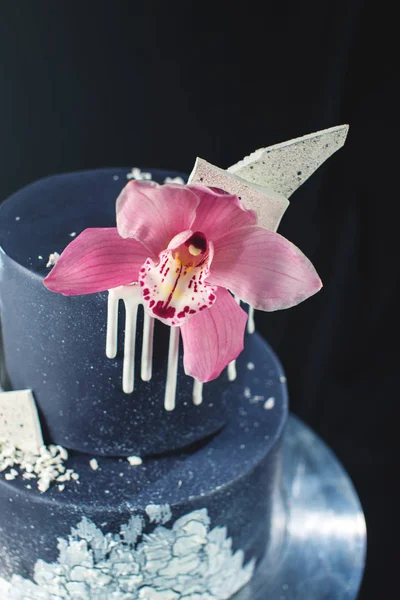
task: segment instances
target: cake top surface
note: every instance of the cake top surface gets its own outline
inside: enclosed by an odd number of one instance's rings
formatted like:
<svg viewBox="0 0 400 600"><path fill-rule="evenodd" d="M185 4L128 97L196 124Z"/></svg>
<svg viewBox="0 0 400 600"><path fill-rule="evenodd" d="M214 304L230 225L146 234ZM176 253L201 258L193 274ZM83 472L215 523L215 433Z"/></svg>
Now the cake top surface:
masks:
<svg viewBox="0 0 400 600"><path fill-rule="evenodd" d="M151 175L145 170L141 173L138 169L120 168L110 168L56 175L39 180L19 190L0 205L0 246L9 257L22 266L41 276L46 275L49 271L48 263L50 254L61 253L68 244L86 228L115 227L115 201L124 186L133 178L150 175L154 181L163 184L167 178L183 177L182 173L152 169Z"/></svg>

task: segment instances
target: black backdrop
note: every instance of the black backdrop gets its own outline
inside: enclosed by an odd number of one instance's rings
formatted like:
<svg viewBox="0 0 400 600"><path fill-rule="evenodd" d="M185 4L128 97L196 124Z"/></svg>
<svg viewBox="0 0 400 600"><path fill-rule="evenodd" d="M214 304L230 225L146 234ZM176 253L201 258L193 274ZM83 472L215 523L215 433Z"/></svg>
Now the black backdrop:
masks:
<svg viewBox="0 0 400 600"><path fill-rule="evenodd" d="M368 563L361 600L385 598L396 579L392 569L399 533L395 528L398 423L394 415L400 385L397 308L399 280L396 209L398 194L399 96L395 87L399 68L395 14L388 13L388 5L357 0L276 2L237 4L233 1L210 3L126 2L0 1L0 199L36 178L58 172L104 166L168 167L189 172L197 154L224 168L254 149L344 122L352 124L347 144L296 193L279 229L311 258L325 283L324 291L298 307L278 313L256 315L257 326L279 354L287 372L292 410L319 432L340 457L354 481L364 507L369 532Z"/></svg>

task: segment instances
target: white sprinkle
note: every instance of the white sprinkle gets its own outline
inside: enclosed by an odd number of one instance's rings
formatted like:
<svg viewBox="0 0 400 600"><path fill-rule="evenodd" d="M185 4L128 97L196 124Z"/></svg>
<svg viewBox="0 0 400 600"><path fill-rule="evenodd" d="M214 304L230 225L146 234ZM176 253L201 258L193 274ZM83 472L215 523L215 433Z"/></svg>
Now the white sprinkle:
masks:
<svg viewBox="0 0 400 600"><path fill-rule="evenodd" d="M247 365L248 370L254 370L255 368L255 366L253 362L249 362Z"/></svg>
<svg viewBox="0 0 400 600"><path fill-rule="evenodd" d="M105 494L109 494L110 492L110 490L105 490L104 492Z"/></svg>
<svg viewBox="0 0 400 600"><path fill-rule="evenodd" d="M164 184L175 183L184 185L184 179L178 176L176 177L166 177L164 180Z"/></svg>
<svg viewBox="0 0 400 600"><path fill-rule="evenodd" d="M114 175L113 178L113 180L117 181L119 178L119 176L118 175Z"/></svg>
<svg viewBox="0 0 400 600"><path fill-rule="evenodd" d="M244 392L244 396L247 398L251 398L251 391L249 387L245 387Z"/></svg>
<svg viewBox="0 0 400 600"><path fill-rule="evenodd" d="M74 237L78 234L76 232L72 232L68 235L71 237Z"/></svg>
<svg viewBox="0 0 400 600"><path fill-rule="evenodd" d="M27 490L28 488L29 490L33 488L32 487L30 484L28 484L25 486Z"/></svg>
<svg viewBox="0 0 400 600"><path fill-rule="evenodd" d="M275 398L273 397L269 397L264 404L264 409L269 410L271 410L275 405Z"/></svg>
<svg viewBox="0 0 400 600"><path fill-rule="evenodd" d="M21 220L20 219L20 216L16 216L15 219L17 221Z"/></svg>
<svg viewBox="0 0 400 600"><path fill-rule="evenodd" d="M10 472L11 473L6 473L4 476L7 481L11 481L15 479L17 477L14 475Z"/></svg>
<svg viewBox="0 0 400 600"><path fill-rule="evenodd" d="M76 481L79 479L79 474L74 472L71 473L71 478Z"/></svg>
<svg viewBox="0 0 400 600"><path fill-rule="evenodd" d="M279 378L281 383L285 383L286 381L286 377L284 376L280 376L280 378Z"/></svg>
<svg viewBox="0 0 400 600"><path fill-rule="evenodd" d="M178 483L178 487L181 487L183 482L181 481L183 480L179 480Z"/></svg>
<svg viewBox="0 0 400 600"><path fill-rule="evenodd" d="M127 457L127 459L130 465L133 466L137 466L142 464L143 462L142 458L141 458L138 456L129 456L131 457Z"/></svg>
<svg viewBox="0 0 400 600"><path fill-rule="evenodd" d="M65 488L65 484L60 484L59 486L58 484L58 489L60 492L64 490Z"/></svg>
<svg viewBox="0 0 400 600"><path fill-rule="evenodd" d="M244 449L245 447L245 446L243 443L241 446L240 444L240 449Z"/></svg>
<svg viewBox="0 0 400 600"><path fill-rule="evenodd" d="M41 260L43 260L43 256L39 255L38 254L38 259Z"/></svg>
<svg viewBox="0 0 400 600"><path fill-rule="evenodd" d="M99 467L98 462L96 459L97 458L92 458L89 462L90 467L95 471L98 470Z"/></svg>
<svg viewBox="0 0 400 600"><path fill-rule="evenodd" d="M54 266L57 262L60 256L58 252L54 252L49 255L48 261L46 265L47 268Z"/></svg>
<svg viewBox="0 0 400 600"><path fill-rule="evenodd" d="M265 399L265 397L261 395L255 395L250 398L250 403L252 404L264 401Z"/></svg>
<svg viewBox="0 0 400 600"><path fill-rule="evenodd" d="M118 474L120 475L118 476L123 477L124 475L124 473L122 472Z"/></svg>

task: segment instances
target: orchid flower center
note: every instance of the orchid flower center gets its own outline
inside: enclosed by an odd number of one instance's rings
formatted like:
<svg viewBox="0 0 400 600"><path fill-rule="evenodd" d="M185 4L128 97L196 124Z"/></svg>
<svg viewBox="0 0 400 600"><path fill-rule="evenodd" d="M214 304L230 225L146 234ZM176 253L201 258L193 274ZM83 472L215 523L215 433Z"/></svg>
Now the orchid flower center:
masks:
<svg viewBox="0 0 400 600"><path fill-rule="evenodd" d="M139 282L143 289L143 298L144 304L149 313L169 325L176 326L182 324L187 318L196 313L212 306L216 298L216 289L205 283L208 273L208 264L212 258L212 244L208 243L205 235L201 231L196 231L187 239L173 249L168 249L160 254L160 260L156 264L148 258L139 275Z"/></svg>
<svg viewBox="0 0 400 600"><path fill-rule="evenodd" d="M174 251L174 257L186 270L190 270L201 265L206 260L207 242L205 235L200 232L195 232L191 237Z"/></svg>

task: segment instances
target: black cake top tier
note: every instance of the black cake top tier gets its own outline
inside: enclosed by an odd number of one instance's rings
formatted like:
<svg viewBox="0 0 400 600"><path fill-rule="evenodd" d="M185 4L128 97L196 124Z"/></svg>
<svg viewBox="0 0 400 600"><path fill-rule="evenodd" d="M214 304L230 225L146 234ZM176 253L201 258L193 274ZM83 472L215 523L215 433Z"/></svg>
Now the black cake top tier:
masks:
<svg viewBox="0 0 400 600"><path fill-rule="evenodd" d="M248 364L252 365L252 336L246 334L245 348L236 365L232 364L218 379L205 384L201 393L193 379L184 374L182 362L182 347L179 354L175 409L166 412L164 405L171 328L155 321L151 379L143 370L142 354L150 349L142 349L144 320L143 310L139 308L137 325L134 388L133 393L125 393L122 388L125 314L122 301L119 307L118 352L115 358L106 358L107 292L70 297L50 292L43 284L43 279L51 270L47 265L50 254L61 253L74 237L89 227L115 227L115 200L129 179L129 169L105 169L54 176L41 180L19 191L0 206L0 311L6 368L11 389L32 389L36 399L46 442L52 442L80 451L115 456L160 454L198 442L220 429L228 420L230 407L236 404L238 395L242 394L249 376ZM178 173L151 171L153 180L164 184L166 177L177 177Z"/></svg>

